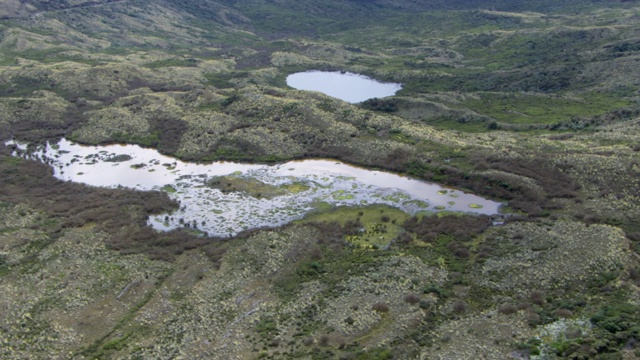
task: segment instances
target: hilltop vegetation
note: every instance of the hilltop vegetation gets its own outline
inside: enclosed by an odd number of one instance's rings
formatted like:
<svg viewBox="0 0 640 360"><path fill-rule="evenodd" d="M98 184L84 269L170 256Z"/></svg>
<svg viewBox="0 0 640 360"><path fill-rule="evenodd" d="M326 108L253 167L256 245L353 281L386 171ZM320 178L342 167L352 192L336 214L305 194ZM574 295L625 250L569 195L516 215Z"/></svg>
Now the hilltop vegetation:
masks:
<svg viewBox="0 0 640 360"><path fill-rule="evenodd" d="M41 1L5 1L0 7L0 257L0 311L0 357L9 359L46 357L103 358L439 359L516 358L629 359L640 356L640 72L640 8L637 1L291 1L93 0ZM207 238L182 230L159 234L146 225L146 216L179 207L166 194L122 189L101 189L54 180L47 165L11 156L8 138L39 145L63 137L85 144L133 143L188 161L226 160L273 163L298 158L326 157L446 184L503 202L504 224L485 217L453 213L411 215L383 206L325 209L279 229L252 229L230 239ZM397 96L352 105L319 93L293 90L285 85L288 73L312 69L349 71L404 84ZM275 197L279 193L265 184L222 177L208 186Z"/></svg>

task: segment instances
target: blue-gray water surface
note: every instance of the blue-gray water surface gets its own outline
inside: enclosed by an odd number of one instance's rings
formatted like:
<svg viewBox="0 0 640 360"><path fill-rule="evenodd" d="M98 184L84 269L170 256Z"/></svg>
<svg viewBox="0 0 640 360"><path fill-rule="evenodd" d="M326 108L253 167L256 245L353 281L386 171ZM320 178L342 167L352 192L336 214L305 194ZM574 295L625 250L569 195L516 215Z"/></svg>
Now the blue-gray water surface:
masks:
<svg viewBox="0 0 640 360"><path fill-rule="evenodd" d="M335 206L359 206L373 204L384 204L395 207L412 214L422 211L432 212L447 210L493 215L497 213L501 204L472 194L395 174L356 167L333 160L313 160L293 161L277 165L243 164L228 162L218 162L206 164L187 163L161 154L154 150L131 145L83 146L64 139L56 144L51 144L25 156L47 162L53 167L55 177L64 180L84 183L89 185L114 188L122 186L135 189L167 191L169 196L180 203L180 209L174 213L151 216L148 223L158 230L168 230L188 225L212 236L229 236L251 228L279 226L301 218L318 207ZM273 186L286 188L287 184L303 184L302 191L290 192L271 198L256 198L242 192L225 193L205 185L207 178L228 175L254 180ZM13 143L23 150L26 145Z"/></svg>
<svg viewBox="0 0 640 360"><path fill-rule="evenodd" d="M335 97L350 103L358 103L373 98L381 98L393 95L402 88L401 84L393 83L383 83L362 75L346 72L307 71L292 74L287 77L286 81L288 86L301 90L318 91L330 96Z"/></svg>

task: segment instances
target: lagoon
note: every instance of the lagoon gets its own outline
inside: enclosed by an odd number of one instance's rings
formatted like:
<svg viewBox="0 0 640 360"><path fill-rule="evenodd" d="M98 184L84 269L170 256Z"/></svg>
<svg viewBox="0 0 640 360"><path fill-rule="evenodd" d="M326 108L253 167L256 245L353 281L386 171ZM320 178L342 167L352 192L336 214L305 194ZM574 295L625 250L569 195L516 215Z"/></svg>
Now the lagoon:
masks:
<svg viewBox="0 0 640 360"><path fill-rule="evenodd" d="M292 74L287 77L286 81L288 86L301 90L318 91L330 96L335 97L350 103L358 103L370 99L392 96L402 88L401 84L395 83L383 83L362 75L346 72L307 71Z"/></svg>
<svg viewBox="0 0 640 360"><path fill-rule="evenodd" d="M169 230L182 227L196 228L210 236L229 236L248 229L279 226L303 217L311 211L339 206L364 206L374 204L385 204L412 214L420 212L456 211L490 215L497 214L501 204L472 194L395 174L361 168L333 160L320 159L293 161L277 165L243 164L228 162L218 162L205 164L189 163L160 154L155 150L132 145L84 146L62 139L59 143L47 145L26 153L26 145L14 143L20 150L13 154L42 161L53 167L55 178L109 188L126 187L141 190L162 190L180 203L180 209L173 213L153 216L148 220L149 225L159 230ZM224 189L212 184L221 184Z"/></svg>

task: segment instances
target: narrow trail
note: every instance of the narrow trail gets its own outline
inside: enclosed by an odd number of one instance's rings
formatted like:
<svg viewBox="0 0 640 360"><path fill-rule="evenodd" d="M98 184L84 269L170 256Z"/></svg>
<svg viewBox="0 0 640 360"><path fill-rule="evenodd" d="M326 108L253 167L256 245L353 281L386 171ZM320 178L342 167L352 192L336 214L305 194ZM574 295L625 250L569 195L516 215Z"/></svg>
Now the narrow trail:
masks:
<svg viewBox="0 0 640 360"><path fill-rule="evenodd" d="M44 10L35 12L28 15L22 16L6 16L0 17L0 20L14 20L35 19L42 15L50 13L65 12L85 8L97 7L115 4L125 2L129 0L109 0L104 2L89 2L65 8L60 9Z"/></svg>
<svg viewBox="0 0 640 360"><path fill-rule="evenodd" d="M104 2L90 2L78 5L68 7L63 9L47 10L37 12L30 15L30 18L36 18L41 15L48 13L64 12L78 9L96 7L104 6L129 1L127 0L112 0Z"/></svg>

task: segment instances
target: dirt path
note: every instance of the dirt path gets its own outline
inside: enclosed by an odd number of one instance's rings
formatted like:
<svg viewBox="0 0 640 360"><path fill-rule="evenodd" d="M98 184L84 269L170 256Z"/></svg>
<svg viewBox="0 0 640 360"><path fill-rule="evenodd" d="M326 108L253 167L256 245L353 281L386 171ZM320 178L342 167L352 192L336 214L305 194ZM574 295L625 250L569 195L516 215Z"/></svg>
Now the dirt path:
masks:
<svg viewBox="0 0 640 360"><path fill-rule="evenodd" d="M78 9L84 8L97 7L114 4L129 1L127 0L111 0L104 2L90 2L62 9L51 10L41 11L35 13L30 16L32 18L38 17L40 15L48 13L63 12Z"/></svg>
<svg viewBox="0 0 640 360"><path fill-rule="evenodd" d="M17 20L30 18L32 19L37 18L42 15L49 13L64 12L84 8L96 7L120 3L128 1L129 0L109 0L104 2L89 2L65 8L60 9L48 10L39 11L28 15L22 16L17 16L13 17L9 16L0 17L0 20Z"/></svg>

